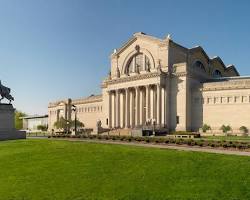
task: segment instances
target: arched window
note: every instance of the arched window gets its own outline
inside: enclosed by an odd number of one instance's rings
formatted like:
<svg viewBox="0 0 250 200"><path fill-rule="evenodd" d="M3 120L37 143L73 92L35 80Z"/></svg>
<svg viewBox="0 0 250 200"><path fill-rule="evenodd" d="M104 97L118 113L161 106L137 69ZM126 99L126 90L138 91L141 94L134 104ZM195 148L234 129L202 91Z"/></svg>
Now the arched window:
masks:
<svg viewBox="0 0 250 200"><path fill-rule="evenodd" d="M127 75L128 75L135 72L137 73L141 73L140 72L145 70L146 71L150 71L151 65L149 58L145 55L141 53L137 54L131 57L128 62L127 66L126 71L125 71Z"/></svg>
<svg viewBox="0 0 250 200"><path fill-rule="evenodd" d="M204 65L203 66L202 62L198 61L196 61L193 66L195 66L193 67L201 70L205 72L206 71Z"/></svg>
<svg viewBox="0 0 250 200"><path fill-rule="evenodd" d="M212 75L215 79L216 78L222 77L222 73L218 70L216 70L218 69L214 70Z"/></svg>

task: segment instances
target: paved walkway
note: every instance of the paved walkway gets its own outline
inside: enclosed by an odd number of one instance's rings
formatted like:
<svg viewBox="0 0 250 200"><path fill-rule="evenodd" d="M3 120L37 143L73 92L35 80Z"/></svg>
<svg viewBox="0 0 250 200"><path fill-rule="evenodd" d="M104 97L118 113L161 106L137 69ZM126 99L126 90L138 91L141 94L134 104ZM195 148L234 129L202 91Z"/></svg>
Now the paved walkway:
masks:
<svg viewBox="0 0 250 200"><path fill-rule="evenodd" d="M166 144L155 144L149 143L149 144L133 142L112 141L108 140L104 140L88 139L82 139L66 138L64 139L54 138L52 139L59 140L77 141L80 142L96 143L111 144L115 144L131 146L147 147L165 149L171 149L183 151L203 152L212 153L222 154L235 155L246 156L250 156L250 152L248 151L227 150L221 149L211 148L191 146L185 146Z"/></svg>

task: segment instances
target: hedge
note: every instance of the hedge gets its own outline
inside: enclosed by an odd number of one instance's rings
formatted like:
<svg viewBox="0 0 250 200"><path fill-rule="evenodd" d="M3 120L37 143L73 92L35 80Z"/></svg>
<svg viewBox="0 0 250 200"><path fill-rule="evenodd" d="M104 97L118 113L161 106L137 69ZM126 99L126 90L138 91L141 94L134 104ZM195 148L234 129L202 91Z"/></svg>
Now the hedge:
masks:
<svg viewBox="0 0 250 200"><path fill-rule="evenodd" d="M205 140L201 139L202 140L184 139L178 138L158 137L142 137L122 136L118 136L98 135L69 135L65 134L63 135L59 135L47 136L50 138L75 138L90 139L107 140L111 140L115 141L120 140L118 141L135 142L149 143L158 144L166 144L185 145L192 146L207 147L218 148L218 147L227 149L230 148L239 149L243 150L250 149L250 143L248 142L231 141L219 140L212 140L214 141L209 140Z"/></svg>

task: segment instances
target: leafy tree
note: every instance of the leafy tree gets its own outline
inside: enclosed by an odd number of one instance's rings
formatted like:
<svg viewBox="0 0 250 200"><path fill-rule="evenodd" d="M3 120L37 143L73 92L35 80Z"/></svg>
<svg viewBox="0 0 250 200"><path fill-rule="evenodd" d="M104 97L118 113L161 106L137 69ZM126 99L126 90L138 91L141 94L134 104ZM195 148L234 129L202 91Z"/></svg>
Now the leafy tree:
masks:
<svg viewBox="0 0 250 200"><path fill-rule="evenodd" d="M15 128L18 130L23 129L23 119L20 118L27 116L27 114L23 112L16 110L15 113Z"/></svg>
<svg viewBox="0 0 250 200"><path fill-rule="evenodd" d="M76 120L76 126L81 128L84 127L84 124L78 120ZM75 120L71 120L70 123L71 128L74 128L75 126Z"/></svg>
<svg viewBox="0 0 250 200"><path fill-rule="evenodd" d="M248 133L248 128L246 126L242 126L238 129L241 131L245 134Z"/></svg>
<svg viewBox="0 0 250 200"><path fill-rule="evenodd" d="M38 124L37 129L43 131L47 131L47 126L45 125L39 125Z"/></svg>
<svg viewBox="0 0 250 200"><path fill-rule="evenodd" d="M227 132L232 130L231 126L227 125L228 126L222 125L220 129L221 131L222 129L223 133L227 133Z"/></svg>
<svg viewBox="0 0 250 200"><path fill-rule="evenodd" d="M209 125L205 124L202 126L202 130L204 133L208 130L211 130L211 127Z"/></svg>
<svg viewBox="0 0 250 200"><path fill-rule="evenodd" d="M69 128L74 128L75 126L75 120L67 120L62 117L59 120L54 123L54 127L56 127L58 129L63 129L65 131ZM79 127L84 127L84 124L78 120L76 120L76 126Z"/></svg>
<svg viewBox="0 0 250 200"><path fill-rule="evenodd" d="M54 127L58 128L56 129L61 129L66 130L68 125L67 121L68 123L68 121L62 117L60 117L59 120L54 123Z"/></svg>

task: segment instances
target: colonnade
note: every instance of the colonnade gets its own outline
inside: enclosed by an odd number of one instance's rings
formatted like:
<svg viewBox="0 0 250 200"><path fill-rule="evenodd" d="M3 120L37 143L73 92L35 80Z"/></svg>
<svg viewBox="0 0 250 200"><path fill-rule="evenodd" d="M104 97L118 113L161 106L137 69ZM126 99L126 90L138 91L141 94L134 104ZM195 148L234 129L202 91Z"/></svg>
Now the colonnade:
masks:
<svg viewBox="0 0 250 200"><path fill-rule="evenodd" d="M158 126L165 127L167 123L167 111L166 113L167 105L167 91L165 87L159 84L148 85L140 86L125 88L114 90L108 91L109 97L109 128L130 128L141 127L145 125L154 124Z"/></svg>

